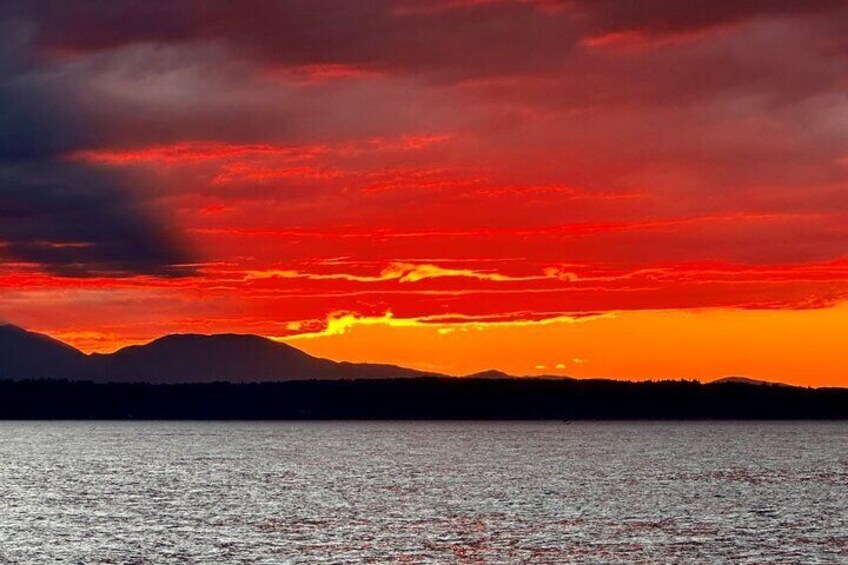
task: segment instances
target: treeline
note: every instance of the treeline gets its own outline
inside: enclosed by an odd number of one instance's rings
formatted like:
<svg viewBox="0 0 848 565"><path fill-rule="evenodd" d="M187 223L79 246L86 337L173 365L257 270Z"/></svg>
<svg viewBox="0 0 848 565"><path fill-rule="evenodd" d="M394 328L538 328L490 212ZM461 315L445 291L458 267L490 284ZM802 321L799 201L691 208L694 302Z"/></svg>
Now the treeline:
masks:
<svg viewBox="0 0 848 565"><path fill-rule="evenodd" d="M45 380L0 382L0 419L448 419L550 419L563 420L600 419L848 419L848 389L822 389L730 383L706 384L689 381L670 381L639 383L599 380L482 379L420 378L410 379L335 381L308 381L250 384L219 383L170 385L101 383Z"/></svg>

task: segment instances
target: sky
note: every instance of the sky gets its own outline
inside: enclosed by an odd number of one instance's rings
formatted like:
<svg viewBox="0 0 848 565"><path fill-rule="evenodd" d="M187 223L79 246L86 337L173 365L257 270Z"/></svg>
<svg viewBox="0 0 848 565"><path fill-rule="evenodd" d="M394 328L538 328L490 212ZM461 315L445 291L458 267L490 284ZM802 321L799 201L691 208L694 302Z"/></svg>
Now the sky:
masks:
<svg viewBox="0 0 848 565"><path fill-rule="evenodd" d="M515 374L642 379L746 376L813 386L848 385L848 63L848 2L841 0L360 0L76 2L8 0L0 5L0 320L52 335L88 352L106 352L175 332L260 334L333 359L386 362L459 375L492 368Z"/></svg>

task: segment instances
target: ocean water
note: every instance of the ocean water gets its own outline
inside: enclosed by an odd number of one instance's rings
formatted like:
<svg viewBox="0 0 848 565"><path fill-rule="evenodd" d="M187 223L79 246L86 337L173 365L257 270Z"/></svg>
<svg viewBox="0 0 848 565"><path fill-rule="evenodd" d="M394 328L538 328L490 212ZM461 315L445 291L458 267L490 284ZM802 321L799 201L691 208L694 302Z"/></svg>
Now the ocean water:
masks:
<svg viewBox="0 0 848 565"><path fill-rule="evenodd" d="M774 563L848 563L848 423L363 423L1 422L0 427L0 563L138 564L191 563Z"/></svg>

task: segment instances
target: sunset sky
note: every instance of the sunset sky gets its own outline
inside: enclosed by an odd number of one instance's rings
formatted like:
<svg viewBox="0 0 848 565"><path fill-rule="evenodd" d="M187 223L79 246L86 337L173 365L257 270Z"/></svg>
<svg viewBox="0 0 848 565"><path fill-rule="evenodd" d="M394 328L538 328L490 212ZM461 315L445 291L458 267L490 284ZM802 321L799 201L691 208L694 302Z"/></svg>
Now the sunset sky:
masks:
<svg viewBox="0 0 848 565"><path fill-rule="evenodd" d="M848 384L848 2L841 0L358 0L127 2L9 1L0 4L0 320L50 334L87 351L108 351L176 332L260 334L333 359L388 362L458 375L493 368L520 375L552 374L636 379L747 376L815 386Z"/></svg>

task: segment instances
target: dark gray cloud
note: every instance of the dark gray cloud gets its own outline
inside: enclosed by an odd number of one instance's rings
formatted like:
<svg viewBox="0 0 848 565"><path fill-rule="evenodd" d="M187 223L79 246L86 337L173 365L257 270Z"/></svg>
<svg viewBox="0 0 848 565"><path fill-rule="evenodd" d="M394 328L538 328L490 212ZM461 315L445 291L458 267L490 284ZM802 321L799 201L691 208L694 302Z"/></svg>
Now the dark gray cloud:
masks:
<svg viewBox="0 0 848 565"><path fill-rule="evenodd" d="M218 39L255 58L286 65L323 64L359 64L418 72L437 71L450 75L475 76L507 72L526 73L560 64L580 38L608 33L635 32L658 36L699 31L766 18L831 14L835 20L846 14L844 0L615 0L510 0L483 2L456 0L238 0L206 2L200 0L131 2L83 0L71 3L54 0L21 3L16 12L37 23L36 42L46 49L91 51L144 42L171 44Z"/></svg>
<svg viewBox="0 0 848 565"><path fill-rule="evenodd" d="M86 125L62 93L50 90L40 77L38 57L28 50L28 27L17 22L7 21L2 23L3 39L0 43L0 259L34 263L51 272L69 276L150 274L168 276L187 274L189 257L132 195L123 179L108 172L64 160L67 153L81 147L94 138L95 132Z"/></svg>
<svg viewBox="0 0 848 565"><path fill-rule="evenodd" d="M405 4L382 0L349 2L344 0L230 1L218 2L82 2L72 4L48 1L36 2L20 9L30 21L37 22L36 41L42 48L53 50L93 51L146 42L176 44L200 41L222 41L244 56L283 66L326 64L364 65L376 68L442 74L446 77L479 76L508 72L524 73L550 66L563 59L575 45L578 36L572 19L547 15L531 4L514 2L493 3L466 9L427 12L408 11Z"/></svg>
<svg viewBox="0 0 848 565"><path fill-rule="evenodd" d="M533 76L557 77L556 82L540 82L539 95L562 107L624 102L663 106L735 92L763 92L772 97L796 98L831 89L848 62L848 45L845 40L848 6L843 0L711 0L684 2L673 0L510 0L481 2L473 0L296 0L102 2L81 0L72 4L50 0L22 3L17 12L33 26L33 40L42 52L91 55L144 44L182 49L184 61L189 46L216 45L232 60L249 61L264 69L288 69L320 65L345 65L434 84L478 85L511 76L521 97L534 89ZM727 42L707 42L694 48L666 49L641 58L593 56L582 42L608 34L633 32L647 42L671 36L748 25L742 36L751 46L729 46ZM150 137L167 138L169 124L188 121L165 108L151 113L142 107L121 113L114 122ZM278 117L261 107L262 89L253 84L252 98L236 101L249 111L232 120L244 123L255 115L258 127L270 123L277 132L304 128L293 111ZM179 131L225 129L230 133L245 129L244 125L223 123L234 114L203 103L190 109L199 118ZM797 55L807 63L785 63L784 47L805 29L809 31ZM755 25L765 22L785 22L790 29L771 26L769 38ZM208 93L232 90L234 84L209 85ZM232 69L218 67L215 80L225 80ZM167 59L167 53L149 54L149 59ZM131 123L133 115L144 121L144 128ZM197 49L187 57L210 56ZM141 72L160 72L140 67Z"/></svg>
<svg viewBox="0 0 848 565"><path fill-rule="evenodd" d="M190 259L164 230L143 213L127 193L116 189L121 182L108 173L77 164L47 161L0 164L0 242L4 243L3 254L18 260L35 263L52 273L70 276L148 274L171 276L186 274L191 270L184 264Z"/></svg>

